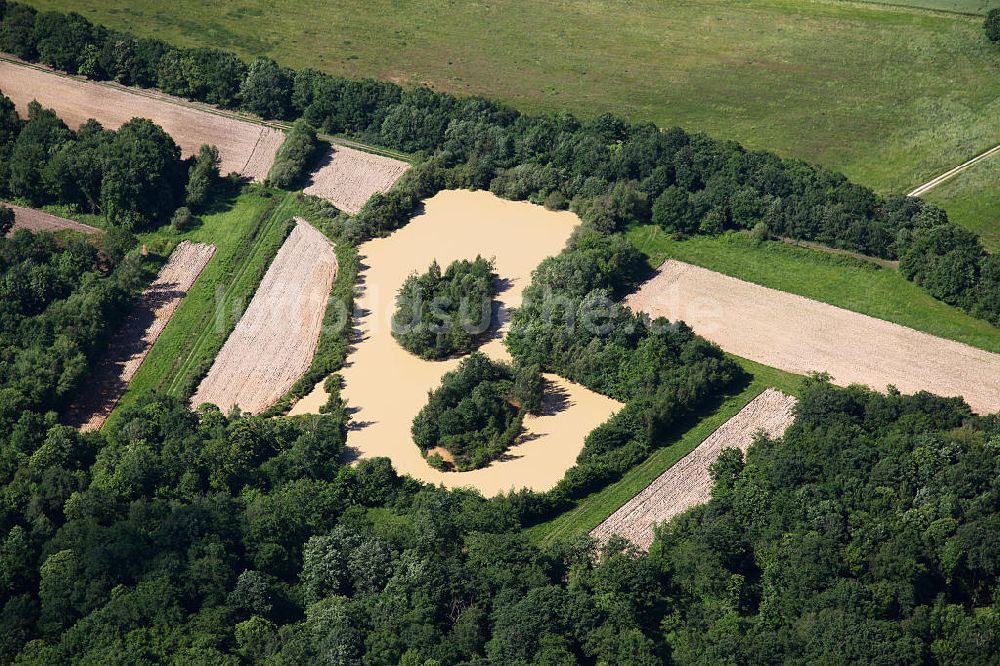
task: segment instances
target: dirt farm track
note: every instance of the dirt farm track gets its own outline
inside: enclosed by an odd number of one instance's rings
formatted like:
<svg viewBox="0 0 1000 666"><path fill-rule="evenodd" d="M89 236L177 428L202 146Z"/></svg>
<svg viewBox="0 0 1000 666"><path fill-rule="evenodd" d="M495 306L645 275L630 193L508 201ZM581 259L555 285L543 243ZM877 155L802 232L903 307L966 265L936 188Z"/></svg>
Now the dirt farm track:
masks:
<svg viewBox="0 0 1000 666"><path fill-rule="evenodd" d="M258 181L263 181L285 136L279 130L200 109L189 103L152 91L137 92L113 84L99 83L55 73L38 66L17 63L5 56L0 59L0 90L14 102L19 113L24 116L31 101L36 100L45 107L52 108L67 125L75 129L92 117L108 128L114 129L135 117L149 118L171 135L186 156L196 153L202 144L215 144L220 150L222 173L236 172Z"/></svg>
<svg viewBox="0 0 1000 666"><path fill-rule="evenodd" d="M625 301L635 310L686 322L699 334L720 345L724 350L760 363L799 374L815 371L830 373L836 385L865 384L883 392L891 384L906 394L924 390L943 396L962 396L977 413L992 413L1000 410L1000 355L788 293L761 286L675 260L667 260L653 277Z"/></svg>

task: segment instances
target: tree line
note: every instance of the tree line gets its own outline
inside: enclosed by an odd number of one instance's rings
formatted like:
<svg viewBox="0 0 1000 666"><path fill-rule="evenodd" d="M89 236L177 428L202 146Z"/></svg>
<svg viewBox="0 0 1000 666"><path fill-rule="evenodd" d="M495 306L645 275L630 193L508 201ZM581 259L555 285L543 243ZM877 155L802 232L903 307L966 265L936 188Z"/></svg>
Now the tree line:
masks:
<svg viewBox="0 0 1000 666"><path fill-rule="evenodd" d="M331 134L343 134L401 151L438 158L434 165L455 168L446 179L431 167L409 175L395 192L375 196L359 217L344 223L358 236L382 233L405 223L422 196L446 185L490 189L502 196L575 209L586 222L605 230L618 230L629 224L655 223L679 234L715 234L727 229L751 229L758 226L772 234L811 241L905 263L904 274L938 298L998 325L1000 318L1000 261L983 249L977 237L951 224L942 210L918 200L901 196L884 197L830 170L675 128L664 131L649 123L630 123L609 114L584 122L568 114L526 115L482 97L459 97L422 88L405 89L392 83L336 77L313 69L292 70L261 56L248 64L230 52L205 48L186 49L94 25L78 14L43 12L15 3L7 3L0 24L0 50L96 79L109 79L279 119L303 118L310 126Z"/></svg>
<svg viewBox="0 0 1000 666"><path fill-rule="evenodd" d="M128 230L140 230L163 224L181 207L198 210L207 205L213 191L219 184L219 155L215 146L203 146L197 156L182 161L180 149L169 135L150 120L135 118L115 130L107 130L94 120L89 120L76 131L72 130L50 109L46 109L36 102L29 103L27 120L20 119L11 100L0 92L0 197L15 198L35 207L51 204L67 205L81 212L100 214L111 226Z"/></svg>

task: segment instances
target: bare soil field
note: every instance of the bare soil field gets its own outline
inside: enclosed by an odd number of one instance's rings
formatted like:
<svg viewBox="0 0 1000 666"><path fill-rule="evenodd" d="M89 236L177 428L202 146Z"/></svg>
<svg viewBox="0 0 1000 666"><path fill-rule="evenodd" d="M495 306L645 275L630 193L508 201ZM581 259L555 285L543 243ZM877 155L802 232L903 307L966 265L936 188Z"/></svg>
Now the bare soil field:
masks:
<svg viewBox="0 0 1000 666"><path fill-rule="evenodd" d="M304 190L305 193L325 199L341 210L354 214L358 212L374 193L387 191L411 166L406 162L342 146L333 146L322 159L319 166L312 175L309 183Z"/></svg>
<svg viewBox="0 0 1000 666"><path fill-rule="evenodd" d="M8 235L12 234L17 230L22 228L37 232L54 232L64 230L68 230L82 233L93 234L100 233L100 229L41 211L5 203L3 205L13 210L15 214L15 223Z"/></svg>
<svg viewBox="0 0 1000 666"><path fill-rule="evenodd" d="M797 399L774 389L767 389L751 401L738 413L722 425L690 453L662 474L593 530L589 534L603 544L615 535L625 538L644 550L648 550L654 538L654 526L662 523L691 507L709 501L712 483L708 468L725 448L738 448L745 453L758 432L762 431L772 438L781 437L794 419L792 412Z"/></svg>
<svg viewBox="0 0 1000 666"><path fill-rule="evenodd" d="M943 396L962 396L977 413L992 413L1000 410L1000 355L781 291L767 288L686 263L668 259L655 276L625 300L632 309L687 322L698 333L733 354L787 371L802 374L814 371L828 372L837 385L865 384L881 391L891 384L906 394L925 390Z"/></svg>
<svg viewBox="0 0 1000 666"><path fill-rule="evenodd" d="M174 138L185 156L195 154L202 144L213 144L219 147L222 173L236 172L258 181L263 181L285 136L279 130L201 109L185 101L152 91L134 91L118 85L94 82L53 72L37 66L17 63L0 58L0 90L13 101L22 116L26 115L28 105L33 99L54 111L74 130L89 119L94 118L107 128L115 129L135 117L149 118L159 125Z"/></svg>
<svg viewBox="0 0 1000 666"><path fill-rule="evenodd" d="M425 271L433 259L444 267L456 259L472 259L478 255L495 258L496 270L503 283L498 297L500 334L480 349L494 359L510 360L501 338L508 310L521 304L521 291L529 284L531 271L546 257L560 252L579 220L572 212L553 212L529 203L502 200L486 191L444 191L426 201L424 212L389 237L371 240L360 246L360 291L356 298L355 344L342 371L344 398L355 411L347 441L349 454L355 457L388 456L399 473L448 487L472 487L489 496L524 487L541 492L554 486L575 463L587 434L621 407L620 403L554 375L546 375L546 401L541 415L525 417L525 433L503 458L484 468L466 472L442 472L429 466L412 440L410 429L414 417L426 403L428 391L439 386L442 374L456 368L460 360L425 361L404 350L392 337L390 325L396 293L410 272ZM321 384L292 408L291 414L313 413L327 400Z"/></svg>
<svg viewBox="0 0 1000 666"><path fill-rule="evenodd" d="M85 396L67 411L67 422L85 431L100 429L123 394L153 345L170 320L177 307L214 254L216 246L181 240L156 278L143 293L136 308L110 342L107 355L96 368L91 384Z"/></svg>
<svg viewBox="0 0 1000 666"><path fill-rule="evenodd" d="M281 247L268 269L247 309L226 341L191 401L194 407L206 402L215 404L227 412L236 404L244 411L258 413L278 401L309 367L318 342L329 295L338 267L333 245L323 234L301 219L297 219L297 225Z"/></svg>

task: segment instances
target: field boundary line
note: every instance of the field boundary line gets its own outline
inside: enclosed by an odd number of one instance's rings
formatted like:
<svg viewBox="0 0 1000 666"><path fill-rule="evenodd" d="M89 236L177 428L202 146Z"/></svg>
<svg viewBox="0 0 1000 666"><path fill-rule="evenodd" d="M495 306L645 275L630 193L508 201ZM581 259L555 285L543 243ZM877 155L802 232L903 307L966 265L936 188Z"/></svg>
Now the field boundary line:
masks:
<svg viewBox="0 0 1000 666"><path fill-rule="evenodd" d="M990 149L938 176L908 192L906 196L913 197L921 196L932 189L956 176L975 165L995 155L1000 155L1000 144Z"/></svg>
<svg viewBox="0 0 1000 666"><path fill-rule="evenodd" d="M0 60L16 65L55 75L72 80L93 84L184 107L223 117L267 127L284 132L291 129L293 122L266 120L256 116L218 107L202 102L184 99L153 88L143 88L136 86L128 86L112 81L95 80L73 75L35 63L28 62L4 52L0 52ZM395 158L414 165L418 161L416 157L387 148L376 146L329 134L317 133L318 137L336 145L341 145L377 155Z"/></svg>

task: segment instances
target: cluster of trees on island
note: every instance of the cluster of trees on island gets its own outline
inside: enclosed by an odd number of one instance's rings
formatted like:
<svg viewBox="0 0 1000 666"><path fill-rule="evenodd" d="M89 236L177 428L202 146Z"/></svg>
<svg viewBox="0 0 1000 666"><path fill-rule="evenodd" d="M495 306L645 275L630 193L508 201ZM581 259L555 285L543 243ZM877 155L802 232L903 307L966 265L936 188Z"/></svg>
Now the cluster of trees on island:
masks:
<svg viewBox="0 0 1000 666"><path fill-rule="evenodd" d="M543 408L544 382L538 365L511 365L493 360L478 351L463 359L457 369L443 375L440 387L430 392L427 405L416 415L412 427L413 439L432 465L440 469L466 471L483 467L502 456L522 432L523 417L527 413L537 413ZM432 450L439 447L447 451L450 460Z"/></svg>
<svg viewBox="0 0 1000 666"><path fill-rule="evenodd" d="M711 233L761 226L772 234L817 242L907 264L904 274L943 300L1000 325L1000 260L985 251L977 237L950 224L944 211L916 199L897 196L884 197L829 170L674 128L664 132L651 123L630 123L609 114L584 122L568 114L526 115L482 97L459 97L422 88L406 89L389 82L341 78L312 69L292 70L263 57L246 64L231 52L204 48L186 49L94 25L75 13L41 12L17 3L6 3L0 22L0 50L89 77L160 89L165 92L278 119L303 118L310 126L328 133L348 135L393 149L436 157L410 173L394 191L374 197L360 216L343 221L356 238L386 232L405 224L422 198L445 186L488 188L508 198L527 199L555 207L572 206L586 222L610 232L631 224L654 223L681 234Z"/></svg>
<svg viewBox="0 0 1000 666"><path fill-rule="evenodd" d="M392 335L402 347L424 359L439 360L470 353L476 349L493 330L493 299L498 293L498 281L493 262L477 256L475 260L459 260L452 262L443 272L435 260L424 274L411 274L403 283L396 298L396 308L392 320Z"/></svg>

